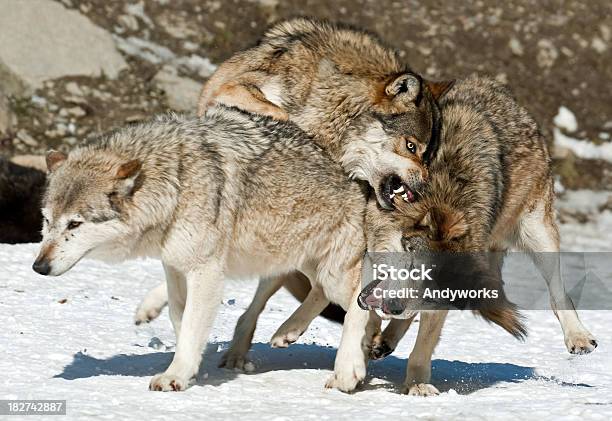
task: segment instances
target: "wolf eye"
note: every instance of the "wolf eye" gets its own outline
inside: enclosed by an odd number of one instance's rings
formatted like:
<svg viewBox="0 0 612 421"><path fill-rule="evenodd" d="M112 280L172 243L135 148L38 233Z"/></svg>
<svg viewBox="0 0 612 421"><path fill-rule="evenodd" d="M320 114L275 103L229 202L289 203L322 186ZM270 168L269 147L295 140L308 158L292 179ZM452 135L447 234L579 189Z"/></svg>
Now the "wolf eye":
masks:
<svg viewBox="0 0 612 421"><path fill-rule="evenodd" d="M406 141L406 146L407 150L414 154L416 154L416 145L413 141L409 140Z"/></svg>
<svg viewBox="0 0 612 421"><path fill-rule="evenodd" d="M67 226L67 229L70 230L76 229L78 227L83 223L80 221L70 221Z"/></svg>

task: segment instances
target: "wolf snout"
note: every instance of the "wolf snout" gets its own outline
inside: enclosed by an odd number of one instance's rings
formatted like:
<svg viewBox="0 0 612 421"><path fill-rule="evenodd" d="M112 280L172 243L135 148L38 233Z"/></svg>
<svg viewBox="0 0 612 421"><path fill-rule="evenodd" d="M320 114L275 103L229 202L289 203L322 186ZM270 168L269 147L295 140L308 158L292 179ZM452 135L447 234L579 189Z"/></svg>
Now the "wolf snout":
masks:
<svg viewBox="0 0 612 421"><path fill-rule="evenodd" d="M404 307L400 299L396 298L390 298L382 300L382 308L383 313L394 316L398 316L404 312Z"/></svg>
<svg viewBox="0 0 612 421"><path fill-rule="evenodd" d="M35 261L32 266L32 269L36 272L41 275L48 275L51 271L51 267L50 263L47 258L42 257L38 257Z"/></svg>
<svg viewBox="0 0 612 421"><path fill-rule="evenodd" d="M395 174L393 174L383 178L380 188L382 200L386 203L382 204L388 209L392 209L395 207L394 202L396 200L402 200L408 203L416 201L416 193L422 184L422 180L415 176L411 176L404 179Z"/></svg>
<svg viewBox="0 0 612 421"><path fill-rule="evenodd" d="M363 289L358 297L358 305L364 310L371 310L376 308L380 308L382 304L382 298L375 293L375 291L378 287L379 281L375 280Z"/></svg>

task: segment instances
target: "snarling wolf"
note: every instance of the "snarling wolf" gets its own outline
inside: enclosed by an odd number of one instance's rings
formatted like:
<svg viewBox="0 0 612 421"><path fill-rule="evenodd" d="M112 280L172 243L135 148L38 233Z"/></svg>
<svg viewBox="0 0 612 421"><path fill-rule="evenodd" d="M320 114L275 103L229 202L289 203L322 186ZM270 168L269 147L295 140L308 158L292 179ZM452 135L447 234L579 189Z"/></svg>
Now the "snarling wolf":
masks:
<svg viewBox="0 0 612 421"><path fill-rule="evenodd" d="M374 189L381 206L391 210L395 193L411 202L427 177L426 164L433 156L438 145L439 113L436 100L452 83L426 81L401 61L395 51L387 47L373 34L342 25L312 19L296 18L276 24L266 32L256 46L238 53L223 63L203 87L198 108L200 115L212 104L219 103L283 120L290 119L312 136L355 178L367 181Z"/></svg>
<svg viewBox="0 0 612 421"><path fill-rule="evenodd" d="M560 277L559 250L559 236L554 216L554 194L549 155L545 141L536 124L524 108L518 105L507 88L494 80L474 76L457 82L440 102L443 119L440 147L430 166L430 180L417 202L409 203L395 199L396 211L374 214L367 212L368 250L388 251L456 253L461 252L502 252L511 248L523 250L529 253L548 284L552 308L560 322L569 352L579 354L592 352L597 345L595 338L581 323ZM436 393L435 388L429 384L429 362L444 322L445 312L422 312L416 346L408 361L407 387L418 393ZM403 302L395 300L381 305L382 310L393 317L406 319L393 321L404 326L397 331L405 331L414 317L414 312L397 306ZM504 328L517 336L522 334L516 318L504 320L506 313L488 314L488 319L497 319ZM371 308L371 287L360 296L361 307ZM384 349L394 349L398 338L389 338L389 343L379 345Z"/></svg>

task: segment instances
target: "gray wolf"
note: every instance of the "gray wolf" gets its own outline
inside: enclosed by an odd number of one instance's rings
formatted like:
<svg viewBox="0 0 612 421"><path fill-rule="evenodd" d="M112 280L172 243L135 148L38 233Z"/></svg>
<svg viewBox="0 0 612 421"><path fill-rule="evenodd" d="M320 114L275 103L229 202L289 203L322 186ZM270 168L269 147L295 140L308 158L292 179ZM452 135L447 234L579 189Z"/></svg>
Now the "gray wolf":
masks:
<svg viewBox="0 0 612 421"><path fill-rule="evenodd" d="M266 32L256 46L236 54L222 64L204 86L199 100L198 113L202 114L210 105L218 103L269 116L281 120L289 119L309 134L354 178L366 181L373 187L381 206L392 210L394 191L410 202L427 178L427 163L435 153L438 144L439 112L436 101L453 83L426 81L401 61L395 51L385 46L375 35L343 25L308 18L296 18L276 24Z"/></svg>
<svg viewBox="0 0 612 421"><path fill-rule="evenodd" d="M427 251L446 252L501 252L513 248L529 252L549 286L551 306L561 325L567 349L574 354L590 353L598 346L595 338L582 324L560 278L559 252L559 236L554 215L554 194L549 155L545 141L535 122L524 108L517 104L507 87L491 79L473 76L456 83L441 100L442 122L440 147L430 166L430 179L418 201L410 203L395 199L396 211L376 214L366 213L368 250L419 252ZM423 388L435 392L428 383L430 359L444 322L445 312L423 312L414 356L410 356L408 367L408 387ZM408 308L397 308L398 301L383 303L383 311L395 318L405 318L403 330L407 329L415 314ZM371 298L369 289L359 297L362 308L371 308ZM521 331L512 322L504 327L511 331ZM397 345L394 337L385 347L392 349ZM419 335L422 329L429 333L425 336Z"/></svg>
<svg viewBox="0 0 612 421"><path fill-rule="evenodd" d="M44 217L43 242L32 268L41 275L59 276L69 270L85 256L113 262L143 256L160 258L164 266L168 288L170 316L177 336L177 348L172 362L165 372L154 376L150 384L151 390L172 391L184 390L197 373L206 340L222 295L224 279L276 275L298 270L310 278L312 289L302 309L292 315L289 325L296 326L315 317L332 301L346 309L345 330L337 356L334 375L327 385L349 392L364 378L370 332L370 313L358 307L361 257L365 248L363 225L366 196L360 184L349 180L340 166L295 125L222 107L213 107L201 119L171 116L112 132L74 150L67 156L58 152L48 153L49 179L42 212Z"/></svg>

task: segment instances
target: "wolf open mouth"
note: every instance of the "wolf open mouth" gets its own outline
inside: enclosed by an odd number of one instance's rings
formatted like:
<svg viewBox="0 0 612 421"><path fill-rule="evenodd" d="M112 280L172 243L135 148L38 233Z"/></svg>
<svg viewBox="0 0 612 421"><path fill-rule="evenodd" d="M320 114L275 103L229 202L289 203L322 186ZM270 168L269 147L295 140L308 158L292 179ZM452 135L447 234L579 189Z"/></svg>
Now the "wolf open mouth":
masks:
<svg viewBox="0 0 612 421"><path fill-rule="evenodd" d="M395 208L394 201L396 196L409 203L415 201L415 194L401 179L401 178L395 175L391 175L383 180L381 187L381 194L382 198L389 207L390 208Z"/></svg>

